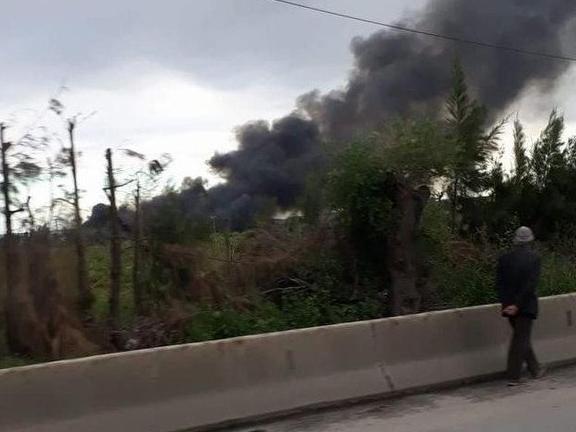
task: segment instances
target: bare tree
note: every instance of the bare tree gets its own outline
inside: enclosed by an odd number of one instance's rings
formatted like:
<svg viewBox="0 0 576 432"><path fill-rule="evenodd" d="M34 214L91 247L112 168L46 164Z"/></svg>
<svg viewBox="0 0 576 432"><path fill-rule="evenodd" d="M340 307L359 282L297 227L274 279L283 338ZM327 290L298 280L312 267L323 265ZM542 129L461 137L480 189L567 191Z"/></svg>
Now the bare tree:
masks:
<svg viewBox="0 0 576 432"><path fill-rule="evenodd" d="M6 319L6 336L9 347L12 352L19 351L17 336L15 329L16 325L15 321L17 318L13 311L13 305L15 301L14 290L17 284L18 270L18 259L13 242L12 216L15 212L11 207L11 186L10 169L8 161L8 152L12 143L5 141L5 134L6 126L0 123L0 141L2 160L2 172L3 176L2 189L4 208L3 212L5 219L5 229L4 244L5 264L4 268L7 292Z"/></svg>
<svg viewBox="0 0 576 432"><path fill-rule="evenodd" d="M109 306L109 316L110 324L113 330L117 330L119 326L120 297L121 283L121 269L122 261L121 248L120 227L116 195L117 188L122 186L116 184L113 162L113 156L111 148L106 150L107 172L107 186L105 190L110 203L110 225L111 239L110 254L111 258L110 277Z"/></svg>
<svg viewBox="0 0 576 432"><path fill-rule="evenodd" d="M80 307L83 312L87 312L91 307L94 300L90 288L88 281L88 277L86 255L86 250L82 225L83 223L81 214L80 195L78 184L78 179L77 156L75 144L75 139L76 119L68 119L69 155L69 161L73 182L73 201L75 229L75 244L77 260L77 273L78 281L79 303Z"/></svg>
<svg viewBox="0 0 576 432"><path fill-rule="evenodd" d="M89 285L85 242L83 230L83 222L81 212L81 206L80 191L78 183L78 153L76 147L76 133L78 122L78 116L65 119L66 128L68 143L68 147L64 147L58 159L59 163L69 168L71 173L73 186L72 193L60 200L72 205L74 213L74 241L77 264L78 303L80 309L85 315L88 314L94 301L94 298ZM50 109L64 119L64 107L60 101L53 98L50 102Z"/></svg>
<svg viewBox="0 0 576 432"><path fill-rule="evenodd" d="M2 188L4 204L5 228L6 241L7 245L11 240L13 232L12 225L12 217L15 212L11 208L12 201L10 195L12 191L11 180L11 171L8 160L8 152L12 145L13 144L5 140L5 132L7 128L6 124L0 123L0 139L2 163L2 167L3 179Z"/></svg>
<svg viewBox="0 0 576 432"><path fill-rule="evenodd" d="M18 188L19 184L25 183L39 176L42 168L37 164L32 156L35 150L39 149L45 142L39 141L29 134L25 134L22 138L14 142L6 140L5 134L7 127L5 123L0 123L0 149L2 173L2 186L3 212L5 219L4 251L5 255L5 273L7 292L7 298L5 310L6 316L6 336L9 347L12 352L26 354L26 341L22 340L19 324L23 319L20 302L17 293L19 284L20 266L16 241L13 229L13 219L14 215L25 210L25 206L18 203Z"/></svg>
<svg viewBox="0 0 576 432"><path fill-rule="evenodd" d="M151 160L145 163L145 167L139 169L132 175L136 180L136 187L134 195L135 212L134 223L133 248L133 283L135 310L139 314L144 314L142 266L143 235L142 198L142 191L149 192L154 189L160 176L171 162L171 157L167 154L163 154L160 158ZM146 159L144 155L138 154L140 160L145 161Z"/></svg>
<svg viewBox="0 0 576 432"><path fill-rule="evenodd" d="M145 304L144 282L142 273L143 261L144 231L143 225L142 204L143 199L156 188L159 177L171 162L171 158L168 154L164 154L156 159L148 160L146 156L133 150L123 148L122 151L125 156L138 161L136 165L131 164L130 169L124 169L128 174L125 181L120 185L116 185L117 190L127 185L135 183L135 187L133 193L134 217L133 221L132 238L133 263L132 270L132 281L134 308L138 315L144 315L146 311Z"/></svg>
<svg viewBox="0 0 576 432"><path fill-rule="evenodd" d="M132 281L135 311L139 315L144 315L144 306L142 272L142 244L143 232L141 206L141 192L142 192L140 180L138 178L134 195L134 216L133 239L133 256Z"/></svg>

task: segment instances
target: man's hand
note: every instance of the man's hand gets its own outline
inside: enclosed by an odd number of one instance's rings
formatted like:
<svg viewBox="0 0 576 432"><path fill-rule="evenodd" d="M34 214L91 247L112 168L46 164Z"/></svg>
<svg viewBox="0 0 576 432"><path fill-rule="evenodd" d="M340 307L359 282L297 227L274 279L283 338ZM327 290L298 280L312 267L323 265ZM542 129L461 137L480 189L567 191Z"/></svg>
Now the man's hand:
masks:
<svg viewBox="0 0 576 432"><path fill-rule="evenodd" d="M515 305L509 305L502 310L503 314L507 316L516 316L518 313L518 307Z"/></svg>

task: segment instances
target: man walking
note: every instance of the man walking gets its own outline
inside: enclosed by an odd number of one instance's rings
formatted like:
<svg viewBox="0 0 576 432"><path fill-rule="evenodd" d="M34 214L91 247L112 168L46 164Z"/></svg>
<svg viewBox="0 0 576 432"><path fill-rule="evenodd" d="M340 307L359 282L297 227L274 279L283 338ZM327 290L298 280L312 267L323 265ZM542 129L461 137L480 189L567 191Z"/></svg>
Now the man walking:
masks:
<svg viewBox="0 0 576 432"><path fill-rule="evenodd" d="M522 370L525 363L532 378L540 378L544 373L544 369L539 363L532 348L531 339L531 334L533 322L538 316L538 306L537 287L540 275L541 264L539 255L531 248L535 237L529 227L521 227L516 230L514 240L514 248L499 258L497 272L496 284L499 297L502 307L502 315L508 318L513 330L513 334L508 355L507 370L508 386L515 386L521 383Z"/></svg>

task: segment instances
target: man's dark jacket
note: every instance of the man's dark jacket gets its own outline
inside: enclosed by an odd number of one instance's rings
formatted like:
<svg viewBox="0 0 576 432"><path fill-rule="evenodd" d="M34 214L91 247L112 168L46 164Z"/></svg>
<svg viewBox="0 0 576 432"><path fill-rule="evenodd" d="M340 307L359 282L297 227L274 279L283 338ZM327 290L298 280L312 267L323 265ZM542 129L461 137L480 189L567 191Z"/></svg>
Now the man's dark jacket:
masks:
<svg viewBox="0 0 576 432"><path fill-rule="evenodd" d="M527 245L516 246L513 250L499 257L497 272L496 285L500 301L503 307L514 305L518 307L519 311L519 315L536 319L538 315L538 299L536 290L539 281L541 266L540 256Z"/></svg>

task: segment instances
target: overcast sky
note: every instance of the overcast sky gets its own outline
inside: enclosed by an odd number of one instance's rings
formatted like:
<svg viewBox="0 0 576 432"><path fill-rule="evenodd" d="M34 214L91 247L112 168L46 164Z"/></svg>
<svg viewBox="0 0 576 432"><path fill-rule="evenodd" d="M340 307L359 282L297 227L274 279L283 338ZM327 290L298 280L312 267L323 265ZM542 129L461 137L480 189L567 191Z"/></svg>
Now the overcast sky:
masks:
<svg viewBox="0 0 576 432"><path fill-rule="evenodd" d="M105 0L91 2L67 0L2 0L3 24L0 28L2 44L1 58L0 117L21 126L28 124L61 85L69 88L61 96L69 114L97 112L79 127L78 145L84 153L81 162L81 187L86 190L85 208L105 199L101 192L105 148L128 147L153 157L166 151L175 157L169 174L177 184L184 176L211 176L205 163L215 151L229 151L235 147L233 128L249 120L276 118L292 110L296 96L315 88L329 90L343 85L353 62L349 49L351 37L373 33L375 27L291 8L266 0ZM389 22L399 19L422 6L425 0L301 0L306 3ZM539 98L528 96L513 108L521 112L535 130L543 120L536 115ZM546 102L576 116L576 109L570 106L568 93L563 85L558 94Z"/></svg>

